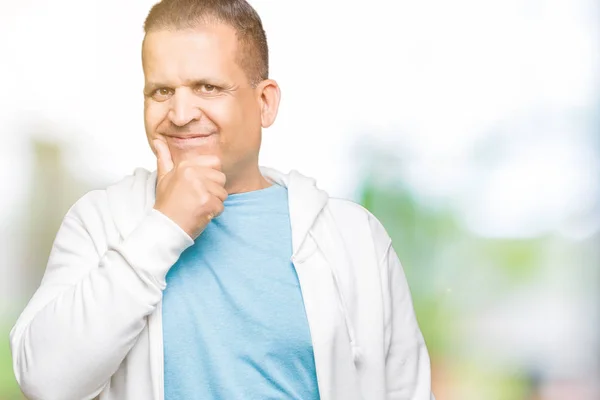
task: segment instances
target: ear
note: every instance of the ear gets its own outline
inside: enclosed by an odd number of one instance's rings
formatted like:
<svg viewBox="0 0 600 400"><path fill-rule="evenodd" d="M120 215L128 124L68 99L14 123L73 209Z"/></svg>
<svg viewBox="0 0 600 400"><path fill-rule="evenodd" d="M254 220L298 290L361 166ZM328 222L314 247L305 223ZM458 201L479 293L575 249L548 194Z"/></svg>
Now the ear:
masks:
<svg viewBox="0 0 600 400"><path fill-rule="evenodd" d="M261 109L261 123L263 128L268 128L273 124L277 116L281 95L279 86L275 80L268 79L261 82L257 87L256 92L259 97L258 99Z"/></svg>

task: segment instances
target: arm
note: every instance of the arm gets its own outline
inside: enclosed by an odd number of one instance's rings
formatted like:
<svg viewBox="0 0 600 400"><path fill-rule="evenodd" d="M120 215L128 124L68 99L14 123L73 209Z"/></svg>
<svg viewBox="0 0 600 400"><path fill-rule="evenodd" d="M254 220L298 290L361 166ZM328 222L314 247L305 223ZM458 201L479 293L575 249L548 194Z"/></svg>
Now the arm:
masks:
<svg viewBox="0 0 600 400"><path fill-rule="evenodd" d="M388 292L385 298L385 311L386 374L387 390L387 399L392 400L427 400L434 399L431 389L431 374L430 361L426 346L415 316L410 292L402 266L392 246L391 239L381 261L380 268L384 290Z"/></svg>
<svg viewBox="0 0 600 400"><path fill-rule="evenodd" d="M133 232L121 243L108 244L106 251L100 254L94 240L105 241L105 231L97 215L89 216L90 211L97 213L101 205L91 204L88 195L80 200L65 217L55 239L42 283L12 329L10 337L16 379L27 397L31 399L89 399L99 394L134 344L146 323L146 317L154 311L162 296L166 274L182 252L194 242L177 225L156 210L151 210ZM81 208L87 209L87 223L83 222Z"/></svg>

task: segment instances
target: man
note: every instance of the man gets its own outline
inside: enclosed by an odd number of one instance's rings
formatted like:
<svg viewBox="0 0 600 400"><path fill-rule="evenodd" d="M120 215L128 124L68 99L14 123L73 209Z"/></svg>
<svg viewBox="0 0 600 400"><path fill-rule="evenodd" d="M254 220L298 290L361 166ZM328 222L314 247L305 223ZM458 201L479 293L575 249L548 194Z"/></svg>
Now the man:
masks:
<svg viewBox="0 0 600 400"><path fill-rule="evenodd" d="M145 128L150 145L157 158L157 172L139 170L115 185L83 196L67 213L56 237L42 283L10 333L15 375L24 393L31 399L273 399L334 399L338 400L431 399L428 353L416 321L406 280L386 230L370 213L352 202L331 198L316 187L314 181L293 170L289 175L257 165L262 128L270 126L276 118L280 95L278 84L268 77L268 49L260 18L245 0L165 0L153 7L146 20L142 55L145 79Z"/></svg>

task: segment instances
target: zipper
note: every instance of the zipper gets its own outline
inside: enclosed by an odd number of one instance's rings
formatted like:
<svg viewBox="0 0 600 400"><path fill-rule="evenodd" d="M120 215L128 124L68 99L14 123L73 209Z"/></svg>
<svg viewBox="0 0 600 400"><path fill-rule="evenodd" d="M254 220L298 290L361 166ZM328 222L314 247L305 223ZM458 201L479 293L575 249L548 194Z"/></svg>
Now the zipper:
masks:
<svg viewBox="0 0 600 400"><path fill-rule="evenodd" d="M164 400L164 353L162 323L162 299L157 306L157 340L159 344L157 347L157 352L159 377L159 400Z"/></svg>
<svg viewBox="0 0 600 400"><path fill-rule="evenodd" d="M164 400L164 363L162 329L162 299L157 305L156 310L148 317L149 339L149 343L151 355L151 374L153 381L155 400Z"/></svg>

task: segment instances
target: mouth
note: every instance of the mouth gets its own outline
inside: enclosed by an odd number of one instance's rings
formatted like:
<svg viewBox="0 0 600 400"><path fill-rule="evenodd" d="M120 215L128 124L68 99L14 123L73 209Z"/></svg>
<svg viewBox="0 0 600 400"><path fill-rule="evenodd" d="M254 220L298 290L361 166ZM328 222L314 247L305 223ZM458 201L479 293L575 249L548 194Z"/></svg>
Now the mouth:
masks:
<svg viewBox="0 0 600 400"><path fill-rule="evenodd" d="M191 134L175 136L165 136L168 143L177 148L183 149L192 147L196 147L208 144L214 141L217 136L217 133L210 133L206 134Z"/></svg>

